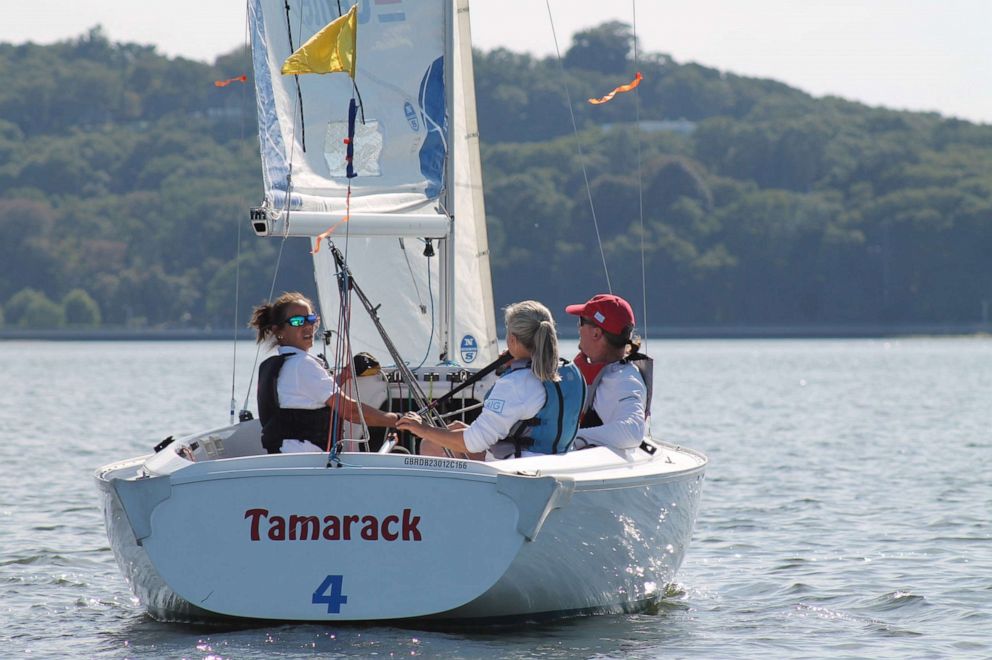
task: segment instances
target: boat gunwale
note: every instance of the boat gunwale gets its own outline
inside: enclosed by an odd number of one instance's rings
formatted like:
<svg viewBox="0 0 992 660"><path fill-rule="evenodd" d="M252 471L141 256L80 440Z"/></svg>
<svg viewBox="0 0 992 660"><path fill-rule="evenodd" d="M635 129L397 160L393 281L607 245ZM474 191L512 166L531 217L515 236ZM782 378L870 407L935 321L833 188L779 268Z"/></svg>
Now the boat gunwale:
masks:
<svg viewBox="0 0 992 660"><path fill-rule="evenodd" d="M347 477L378 476L417 478L422 477L456 479L467 481L493 482L501 475L526 478L550 478L573 481L576 490L588 492L657 484L691 478L704 473L709 459L697 450L657 442L659 448L682 453L696 460L698 464L668 471L640 472L626 476L595 477L596 472L644 468L661 459L655 456L622 464L566 467L562 469L522 469L513 465L500 466L503 461L484 462L467 459L447 459L467 464L465 469L453 470L420 465L366 465L345 463L337 466L324 464L299 465L302 460L312 460L313 456L327 454L285 455L280 460L290 460L295 464L286 466L261 465L244 467L243 461L259 462L277 455L261 455L214 459L189 463L173 471L159 474L141 474L141 470L154 453L112 463L97 469L94 475L98 481L108 483L114 479L106 476L113 472L131 469L133 473L119 478L137 481L144 478L167 477L176 485L196 483L224 479L291 476L321 478L326 470L346 470ZM370 459L377 454L355 453L341 454L341 458L360 456ZM396 462L400 455L381 455Z"/></svg>

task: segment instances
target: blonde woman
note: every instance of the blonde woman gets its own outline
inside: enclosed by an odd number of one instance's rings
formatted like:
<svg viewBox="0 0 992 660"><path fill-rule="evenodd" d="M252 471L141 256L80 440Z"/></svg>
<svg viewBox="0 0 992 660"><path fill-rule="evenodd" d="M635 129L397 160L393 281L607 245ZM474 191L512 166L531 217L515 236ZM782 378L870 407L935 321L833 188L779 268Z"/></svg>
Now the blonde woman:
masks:
<svg viewBox="0 0 992 660"><path fill-rule="evenodd" d="M555 323L549 310L539 302L527 300L508 306L505 310L506 340L508 350L514 359L507 370L497 381L487 397L481 413L469 426L457 421L446 428L425 425L417 414L407 413L397 424L398 429L411 432L422 439L420 454L442 456L445 449L479 460L493 460L507 456L494 454L492 450L497 443L508 438L518 422L534 418L546 403L546 391L544 383L558 381L558 344ZM522 455L531 455L536 452L525 451Z"/></svg>
<svg viewBox="0 0 992 660"><path fill-rule="evenodd" d="M250 325L257 330L257 343L267 342L278 346L278 355L269 358L259 367L258 398L259 419L262 425L262 442L268 453L321 452L329 450L332 409L336 409L344 420L357 423L359 419L359 403L342 393L322 361L310 353L320 322L309 299L297 292L286 292L275 301L255 307ZM362 403L361 412L368 426L395 426L400 416L395 413L386 413Z"/></svg>

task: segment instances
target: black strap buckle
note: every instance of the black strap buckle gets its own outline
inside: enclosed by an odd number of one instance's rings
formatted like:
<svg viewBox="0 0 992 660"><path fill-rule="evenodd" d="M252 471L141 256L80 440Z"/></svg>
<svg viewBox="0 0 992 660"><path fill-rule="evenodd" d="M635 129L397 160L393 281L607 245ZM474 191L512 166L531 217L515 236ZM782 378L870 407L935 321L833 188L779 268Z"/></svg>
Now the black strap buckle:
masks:
<svg viewBox="0 0 992 660"><path fill-rule="evenodd" d="M170 435L152 448L155 453L158 453L174 441L174 436Z"/></svg>

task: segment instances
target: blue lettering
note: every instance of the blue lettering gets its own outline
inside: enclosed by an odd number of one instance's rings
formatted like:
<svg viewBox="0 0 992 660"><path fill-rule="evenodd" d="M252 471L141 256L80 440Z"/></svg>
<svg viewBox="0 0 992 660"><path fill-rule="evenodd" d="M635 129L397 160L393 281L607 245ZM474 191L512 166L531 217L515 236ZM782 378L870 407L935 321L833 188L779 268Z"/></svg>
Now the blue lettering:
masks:
<svg viewBox="0 0 992 660"><path fill-rule="evenodd" d="M313 594L312 599L312 604L327 604L327 613L336 614L340 613L341 605L347 603L348 597L342 594L343 575L328 575ZM330 593L326 592L330 587Z"/></svg>

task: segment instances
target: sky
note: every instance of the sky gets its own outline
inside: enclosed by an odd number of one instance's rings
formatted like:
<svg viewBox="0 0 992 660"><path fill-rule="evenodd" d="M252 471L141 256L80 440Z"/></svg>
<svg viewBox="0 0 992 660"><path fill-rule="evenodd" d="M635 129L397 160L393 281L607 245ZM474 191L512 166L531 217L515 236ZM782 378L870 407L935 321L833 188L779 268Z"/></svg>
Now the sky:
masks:
<svg viewBox="0 0 992 660"><path fill-rule="evenodd" d="M555 53L555 36L563 54L573 33L613 19L635 24L641 51L666 53L680 63L693 62L742 75L776 79L817 96L832 95L895 109L930 111L992 125L992 0L691 0L473 0L471 11L474 46L487 50L498 47L543 56ZM206 61L245 44L245 1L239 0L0 0L0 41L10 43L48 43L78 36L99 24L111 40L155 44L161 53Z"/></svg>

